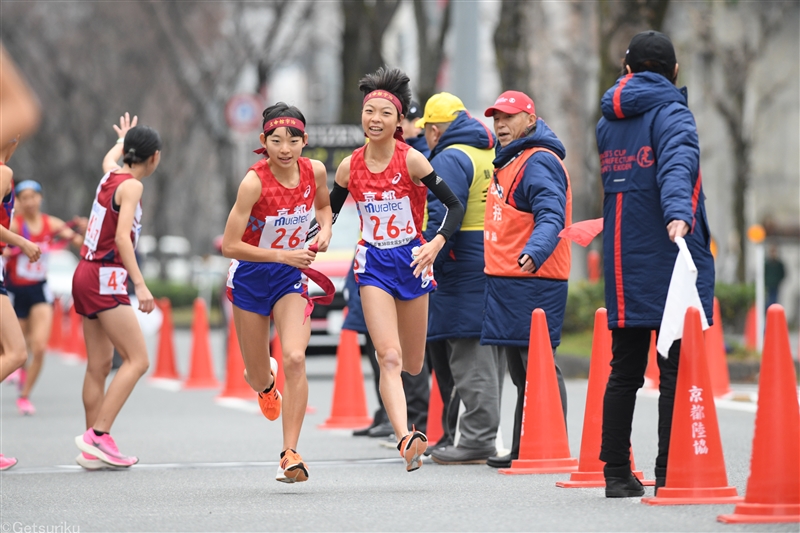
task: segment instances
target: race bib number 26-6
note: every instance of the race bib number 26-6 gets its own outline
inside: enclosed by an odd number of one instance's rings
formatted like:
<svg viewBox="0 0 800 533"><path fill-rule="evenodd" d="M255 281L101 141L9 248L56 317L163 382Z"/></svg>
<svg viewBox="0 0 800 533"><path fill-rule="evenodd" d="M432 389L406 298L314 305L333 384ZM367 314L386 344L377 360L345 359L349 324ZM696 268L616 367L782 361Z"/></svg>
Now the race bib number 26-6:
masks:
<svg viewBox="0 0 800 533"><path fill-rule="evenodd" d="M378 200L367 202L358 202L363 224L362 237L368 242L377 248L386 249L406 244L415 238L418 232L413 219L410 202L408 196L397 200Z"/></svg>
<svg viewBox="0 0 800 533"><path fill-rule="evenodd" d="M99 270L99 281L100 285L99 290L100 294L104 295L121 294L127 294L127 288L126 284L127 278L127 271L121 267L101 267Z"/></svg>

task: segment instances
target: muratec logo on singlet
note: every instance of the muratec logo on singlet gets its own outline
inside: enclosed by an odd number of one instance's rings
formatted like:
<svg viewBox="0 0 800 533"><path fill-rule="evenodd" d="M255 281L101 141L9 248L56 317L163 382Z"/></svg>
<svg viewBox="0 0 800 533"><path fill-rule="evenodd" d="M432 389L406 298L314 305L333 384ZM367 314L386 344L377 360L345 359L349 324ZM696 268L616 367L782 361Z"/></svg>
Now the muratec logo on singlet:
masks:
<svg viewBox="0 0 800 533"><path fill-rule="evenodd" d="M293 214L289 214L289 209L279 209L274 224L276 227L285 226L291 226L301 224L305 224L308 220L309 215L305 205L295 206Z"/></svg>

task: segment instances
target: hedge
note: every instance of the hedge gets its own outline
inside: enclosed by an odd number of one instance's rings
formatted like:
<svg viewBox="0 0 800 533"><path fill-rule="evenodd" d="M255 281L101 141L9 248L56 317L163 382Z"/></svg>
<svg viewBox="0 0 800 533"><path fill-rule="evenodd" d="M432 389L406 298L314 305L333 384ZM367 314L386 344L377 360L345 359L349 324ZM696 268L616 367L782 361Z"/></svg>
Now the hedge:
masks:
<svg viewBox="0 0 800 533"><path fill-rule="evenodd" d="M597 309L605 306L604 284L601 282L592 284L587 281L570 282L563 328L564 333L582 332L593 329L594 315ZM755 289L753 284L734 284L718 283L715 287L715 295L719 300L723 323L726 330L740 332L744 330L745 317L749 308L755 303Z"/></svg>

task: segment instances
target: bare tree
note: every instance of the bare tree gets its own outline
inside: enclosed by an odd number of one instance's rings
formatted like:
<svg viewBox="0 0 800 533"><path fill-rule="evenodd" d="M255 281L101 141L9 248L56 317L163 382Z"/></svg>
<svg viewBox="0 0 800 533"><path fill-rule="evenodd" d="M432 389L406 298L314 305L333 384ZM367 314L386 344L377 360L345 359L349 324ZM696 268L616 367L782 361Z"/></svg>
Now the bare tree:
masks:
<svg viewBox="0 0 800 533"><path fill-rule="evenodd" d="M770 39L775 36L784 23L785 15L790 8L796 8L796 2L768 2L739 6L709 4L696 20L697 28L702 48L701 58L706 72L719 71L721 84L714 83L714 76L705 76L703 90L715 109L722 117L732 144L731 149L734 160L734 173L732 213L738 240L738 254L736 272L736 280L744 283L746 272L747 220L745 210L745 199L751 182L753 165L752 158L754 123L780 91L788 85L788 78L781 79L761 94L753 94L751 82L755 66L763 57ZM756 29L751 35L731 40L721 40L714 26L716 9L753 9L755 17L747 17ZM750 116L747 103L753 98L755 103Z"/></svg>
<svg viewBox="0 0 800 533"><path fill-rule="evenodd" d="M433 3L422 0L413 0L416 25L419 60L419 78L416 82L417 96L423 106L436 91L438 77L444 57L444 41L450 26L453 0L446 1L437 18L431 19L429 9L437 7Z"/></svg>
<svg viewBox="0 0 800 533"><path fill-rule="evenodd" d="M359 123L362 100L357 90L358 80L366 74L375 70L385 63L382 54L382 38L400 4L400 0L371 1L365 0L341 0L344 19L342 58L342 103L340 113L340 123Z"/></svg>
<svg viewBox="0 0 800 533"><path fill-rule="evenodd" d="M610 0L600 0L598 4L600 36L599 51L601 63L600 74L600 96L615 83L620 74L622 66L621 62L630 39L638 32L648 30L661 31L670 1L671 0L632 0L628 1Z"/></svg>
<svg viewBox="0 0 800 533"><path fill-rule="evenodd" d="M501 80L502 89L528 90L532 73L529 54L532 39L529 35L532 26L528 23L526 3L515 0L501 0L500 17L494 35L495 52L497 60L497 65Z"/></svg>

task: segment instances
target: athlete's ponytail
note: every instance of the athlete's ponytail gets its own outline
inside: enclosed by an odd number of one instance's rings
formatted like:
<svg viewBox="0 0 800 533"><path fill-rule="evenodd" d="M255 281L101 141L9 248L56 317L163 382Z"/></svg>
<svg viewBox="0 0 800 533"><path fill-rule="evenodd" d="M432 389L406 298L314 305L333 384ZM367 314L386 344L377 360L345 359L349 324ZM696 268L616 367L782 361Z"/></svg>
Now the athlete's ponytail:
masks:
<svg viewBox="0 0 800 533"><path fill-rule="evenodd" d="M402 114L407 116L411 100L410 79L404 72L396 68L380 67L375 73L368 74L359 81L359 88L365 96L374 91L381 90L391 93L399 99L402 105Z"/></svg>
<svg viewBox="0 0 800 533"><path fill-rule="evenodd" d="M123 163L130 165L142 163L146 161L162 148L162 142L160 136L156 130L146 126L136 126L127 131L125 136L123 148Z"/></svg>

